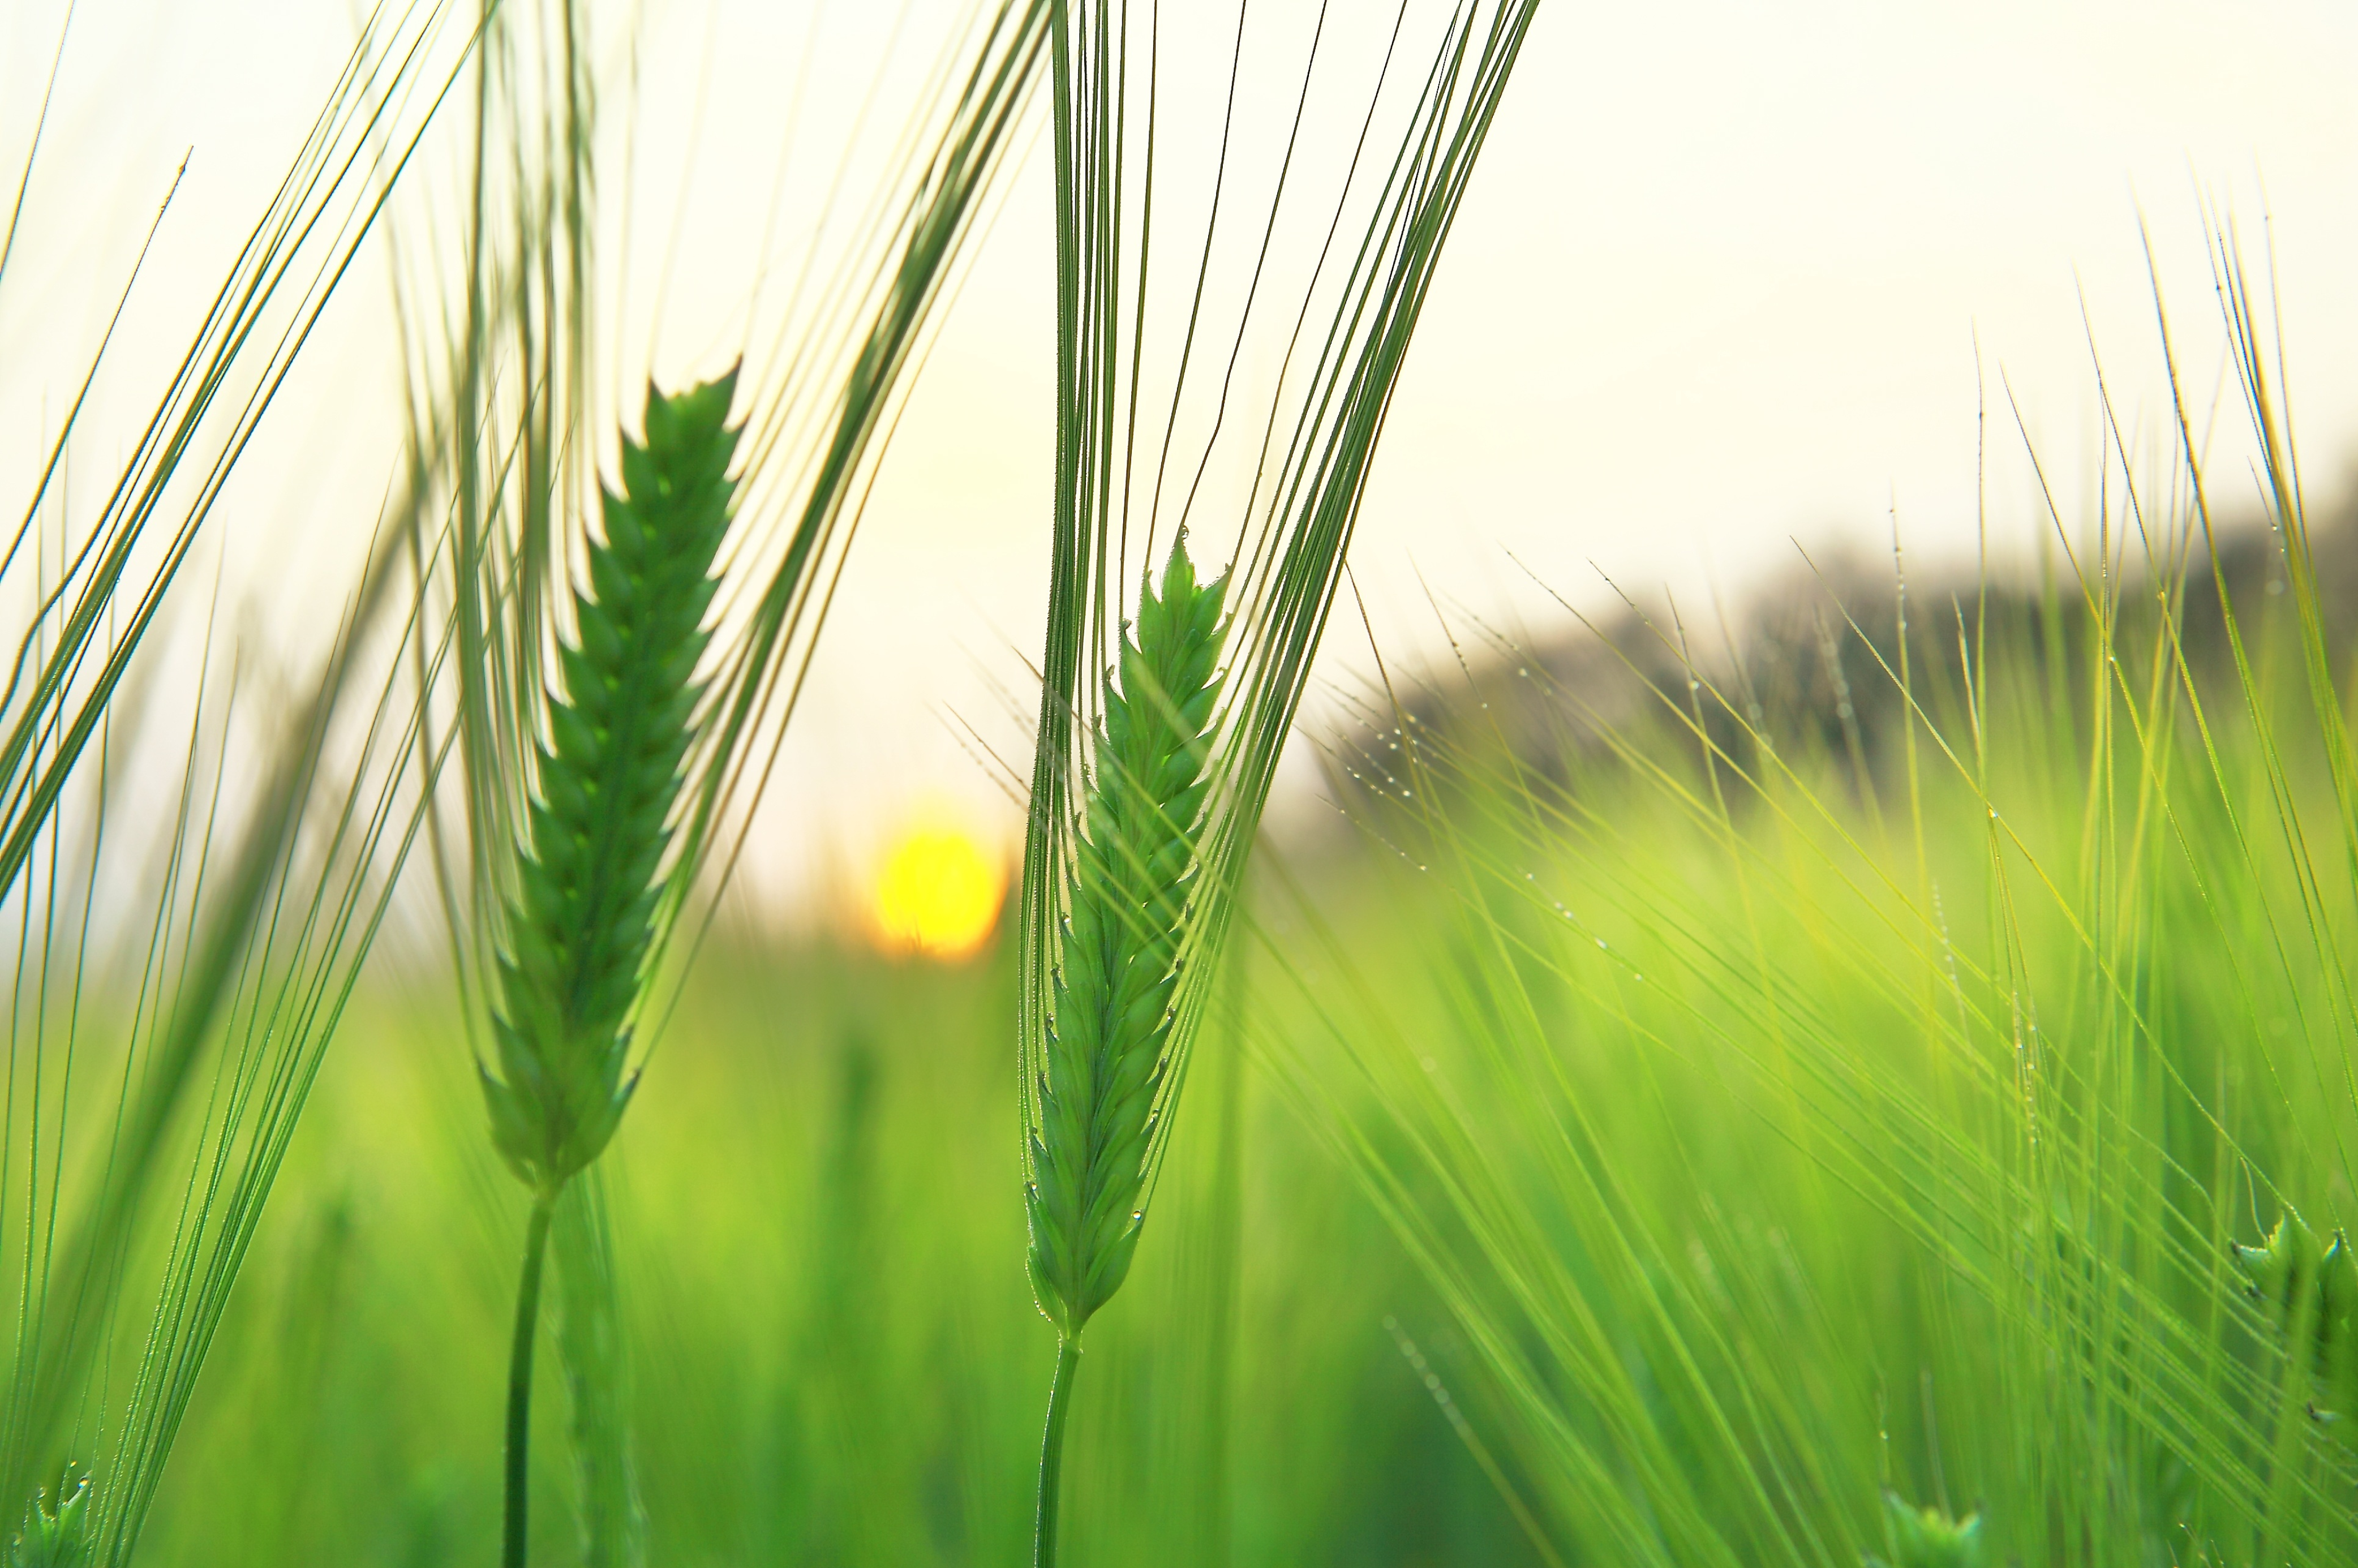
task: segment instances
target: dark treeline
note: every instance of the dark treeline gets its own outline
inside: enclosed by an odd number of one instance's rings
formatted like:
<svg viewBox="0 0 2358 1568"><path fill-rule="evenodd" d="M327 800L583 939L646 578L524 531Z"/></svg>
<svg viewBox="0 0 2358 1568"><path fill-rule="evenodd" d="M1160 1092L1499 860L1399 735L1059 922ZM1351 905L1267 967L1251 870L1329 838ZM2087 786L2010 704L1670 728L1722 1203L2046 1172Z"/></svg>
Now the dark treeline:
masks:
<svg viewBox="0 0 2358 1568"><path fill-rule="evenodd" d="M1460 633L1456 657L1362 697L1352 725L1327 747L1330 778L1346 802L1398 794L1412 754L1441 790L1458 763L1508 756L1527 777L1562 785L1590 767L1610 766L1620 738L1666 729L1684 730L1692 755L1704 736L1721 758L1745 768L1767 745L1794 764L1827 763L1855 789L1883 791L1899 782L1903 715L1911 700L1937 735L1962 751L1971 744L1970 692L1976 682L1993 709L2028 697L2061 719L2083 717L2093 697L2092 660L2105 625L2125 685L2142 697L2163 659L2182 665L2205 703L2242 701L2226 606L2255 676L2278 670L2296 654L2297 605L2282 536L2265 524L2245 522L2177 540L2169 558L2136 548L2107 575L2091 557L2054 548L2031 570L1920 574L1847 553L1786 574L1729 615L1688 604L1629 607L1526 641L1482 626ZM2358 615L2358 503L2344 503L2312 526L2311 551L2320 616L2337 676L2348 663Z"/></svg>

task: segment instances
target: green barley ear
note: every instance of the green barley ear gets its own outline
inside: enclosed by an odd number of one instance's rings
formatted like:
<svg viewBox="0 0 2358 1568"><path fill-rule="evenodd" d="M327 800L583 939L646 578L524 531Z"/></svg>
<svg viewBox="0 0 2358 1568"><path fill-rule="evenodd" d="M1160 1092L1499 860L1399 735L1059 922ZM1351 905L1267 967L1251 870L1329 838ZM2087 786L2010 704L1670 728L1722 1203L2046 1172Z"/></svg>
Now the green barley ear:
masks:
<svg viewBox="0 0 2358 1568"><path fill-rule="evenodd" d="M498 1149L533 1194L510 1358L503 1563L522 1568L527 1551L528 1447L534 1345L545 1250L559 1193L609 1142L636 1084L624 1073L649 957L678 871L665 864L698 720L697 666L709 638L704 624L718 586L711 573L730 520L736 433L726 425L737 382L735 372L668 399L650 385L643 443L623 442L621 493L603 492L603 532L589 543L586 582L575 586L575 636L558 649L559 690L546 692L546 721L533 749L532 792L506 904L492 1020L499 1072L478 1066Z"/></svg>
<svg viewBox="0 0 2358 1568"><path fill-rule="evenodd" d="M2316 1237L2298 1213L2287 1207L2264 1245L2255 1248L2234 1243L2232 1256L2250 1282L2251 1293L2280 1314L2291 1314L2300 1298L2315 1286L2322 1260L2322 1251Z"/></svg>
<svg viewBox="0 0 2358 1568"><path fill-rule="evenodd" d="M1056 415L1048 604L1018 920L1022 942L1016 1012L1032 1279L1062 1338L1043 1437L1033 1562L1055 1568L1065 1433L1082 1327L1120 1283L1137 1245L1142 1208L1276 770L1310 676L1396 387L1433 274L1539 0L1469 0L1446 11L1428 70L1394 75L1390 53L1367 98L1367 121L1400 130L1389 154L1364 139L1334 191L1328 238L1296 307L1262 316L1248 297L1228 366L1266 321L1283 357L1271 395L1247 395L1231 374L1188 375L1198 336L1229 330L1208 316L1203 280L1217 264L1225 222L1179 241L1202 255L1191 305L1161 327L1147 260L1170 254L1170 206L1131 197L1155 186L1155 148L1181 136L1156 110L1161 8L1115 0L1051 0L1047 7L1055 158ZM1156 555L1156 541L1225 505L1202 487L1238 419L1261 430L1226 577L1199 588L1181 551L1121 640L1118 689L1106 691L1097 734L1082 730L1118 611L1116 586ZM1311 125L1318 47L1303 59L1293 128ZM1297 180L1292 141L1266 215L1274 226ZM1229 600L1238 627L1217 689L1211 684ZM1147 387L1137 367L1169 362L1174 379ZM1247 74L1240 30L1230 82ZM1094 775L1076 764L1094 746Z"/></svg>
<svg viewBox="0 0 2358 1568"><path fill-rule="evenodd" d="M2346 1235L2338 1231L2323 1245L2298 1214L2288 1206L2264 1247L2234 1246L2234 1257L2251 1281L2251 1293L2265 1303L2281 1333L2306 1336L2307 1351L2302 1370L2323 1381L2321 1399L2309 1401L2309 1411L2327 1433L2347 1447L2358 1448L2358 1260Z"/></svg>
<svg viewBox="0 0 2358 1568"><path fill-rule="evenodd" d="M2310 1411L2328 1433L2346 1447L2358 1449L2358 1261L2347 1235L2338 1231L2320 1255L2319 1266L2319 1297L2315 1348L2318 1373L2324 1382L2323 1409L2313 1403Z"/></svg>
<svg viewBox="0 0 2358 1568"><path fill-rule="evenodd" d="M47 1488L37 1494L27 1509L23 1530L9 1541L5 1557L5 1568L78 1568L91 1561L87 1518L91 1493L89 1477L69 1464L59 1476L53 1498Z"/></svg>
<svg viewBox="0 0 2358 1568"><path fill-rule="evenodd" d="M1120 645L1119 678L1109 673L1095 741L1095 774L1067 886L1069 903L1042 1060L1036 1126L1030 1130L1033 1173L1026 1194L1031 1241L1027 1260L1038 1303L1069 1342L1123 1282L1143 1220L1141 1200L1164 1076L1188 901L1195 881L1197 833L1206 805L1227 578L1199 586L1182 541L1174 545L1159 595L1145 584L1136 622Z"/></svg>
<svg viewBox="0 0 2358 1568"><path fill-rule="evenodd" d="M611 1136L635 1084L625 1073L629 1024L665 891L663 862L694 731L698 690L693 674L709 636L703 623L717 588L711 570L728 524L733 482L727 474L738 435L725 425L736 384L736 371L668 399L650 386L644 444L623 443L621 494L603 493L604 535L590 546L587 582L575 589L577 635L559 654L563 692L549 694L546 731L537 749L527 837L511 898L493 1025L500 1073L481 1072L498 1147L520 1178L546 1198L596 1157Z"/></svg>
<svg viewBox="0 0 2358 1568"><path fill-rule="evenodd" d="M1979 1568L1985 1561L1980 1515L1974 1512L1958 1520L1935 1507L1913 1507L1895 1492L1885 1493L1887 1538L1893 1555L1888 1563L1869 1554L1865 1560L1869 1568Z"/></svg>

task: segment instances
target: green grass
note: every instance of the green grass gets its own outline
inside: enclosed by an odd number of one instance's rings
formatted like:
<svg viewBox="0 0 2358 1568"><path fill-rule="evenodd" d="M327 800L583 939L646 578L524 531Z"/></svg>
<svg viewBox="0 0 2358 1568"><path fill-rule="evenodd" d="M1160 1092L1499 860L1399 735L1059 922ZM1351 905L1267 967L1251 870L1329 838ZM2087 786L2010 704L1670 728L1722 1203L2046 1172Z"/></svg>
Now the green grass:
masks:
<svg viewBox="0 0 2358 1568"><path fill-rule="evenodd" d="M466 50L436 7L391 5L369 17L302 139L134 429L92 427L85 400L114 366L121 308L72 375L71 403L30 473L0 573L16 655L0 708L0 918L14 934L8 1058L0 1083L0 1272L9 1281L10 1369L0 1412L0 1494L24 1505L27 1534L17 1552L113 1563L131 1555L311 1084L387 903L384 864L397 864L414 822L397 786L413 730L373 663L400 611L395 580L420 518L414 492L351 524L377 537L314 668L291 671L277 705L246 698L221 640L187 603L187 567L224 521L222 499L314 334L334 308L454 81ZM0 287L49 238L19 230L26 191L48 179L37 121L0 250ZM66 482L94 444L117 465L98 486ZM124 301L144 286L145 246L123 283ZM152 832L113 825L154 812ZM11 378L56 370L10 362Z"/></svg>
<svg viewBox="0 0 2358 1568"><path fill-rule="evenodd" d="M1829 586L1820 654L1790 627L1709 664L1672 620L1578 679L1487 626L1459 625L1459 670L1384 676L1338 757L1348 843L1262 848L1262 814L1333 605L1393 390L1534 5L1469 3L1358 91L1368 127L1341 188L1157 231L1153 59L1119 3L985 5L949 47L846 256L747 377L649 406L645 443L608 452L593 18L578 0L522 7L386 15L334 94L109 501L77 521L41 470L27 499L23 677L0 698L0 909L17 935L0 1148L0 1301L16 1317L0 1416L0 1497L24 1521L6 1561L438 1564L488 1556L604 1564L1070 1563L1266 1564L2335 1564L2358 1559L2358 1280L2340 1229L2358 1203L2358 780L2348 625L2309 521L2254 282L2226 234L2213 252L2270 531L2259 552L2227 538L2185 409L2159 478L2116 427L2095 516L2047 516L2057 563L2044 581ZM1049 98L1058 266L1050 601L1021 903L994 950L965 965L904 962L719 919L720 901L906 388L1038 82ZM225 677L151 730L126 716L189 543L437 104L472 87L460 260L403 302L416 400L409 464L329 657L285 713L257 719ZM1301 200L1319 217L1315 269L1259 296L1268 244ZM119 832L114 781L135 771L175 785L155 837ZM1196 505L1223 440L1258 445L1239 511ZM545 1243L562 1400L529 1396ZM1205 366L1265 343L1282 372L1257 407ZM1201 277L1249 257L1256 303L1214 321ZM1186 313L1148 310L1150 272L1200 268Z"/></svg>
<svg viewBox="0 0 2358 1568"><path fill-rule="evenodd" d="M652 1563L1012 1563L1029 1552L1042 1400L1055 1352L1022 1271L1024 1217L1007 1176L1014 1099L1004 1021L1014 983L1010 954L949 968L728 932L699 960L666 1054L602 1159ZM449 1013L389 974L329 1064L157 1505L147 1547L159 1562L428 1563L490 1554L498 1530L498 1430L483 1394L500 1382L514 1283L512 1181L483 1137L471 1070L443 1049ZM1075 1411L1065 1543L1072 1562L1161 1563L1191 1540L1190 1563L1523 1562L1511 1524L1382 1325L1391 1314L1425 1345L1450 1341L1434 1300L1370 1211L1248 1071L1238 1087L1236 1233L1217 1224L1225 1044L1207 1032L1190 1111L1162 1182L1155 1242L1089 1330L1089 1397ZM567 1561L576 1543L577 1476L555 1459L535 1467L535 1560ZM543 1398L535 1449L562 1456L565 1402ZM1235 1536L1216 1547L1200 1534L1223 1475ZM1226 1364L1228 1418L1206 1402L1211 1368Z"/></svg>
<svg viewBox="0 0 2358 1568"><path fill-rule="evenodd" d="M2255 1302L2233 1245L2259 1243L2288 1206L2326 1229L2351 1206L2352 1021L2344 955L2358 911L2346 838L2345 607L2320 602L2285 447L2254 392L2263 456L2281 462L2274 577L2293 591L2216 600L2205 497L2194 476L2069 533L2066 575L2041 592L1966 583L1953 600L1865 613L1848 680L1899 692L1871 747L1823 721L1834 694L1793 680L1765 708L1750 695L1776 670L1679 665L1635 717L1595 711L1626 688L1545 691L1517 740L1484 708L1375 694L1376 743L1346 759L1362 779L1367 863L1301 884L1293 898L1319 959L1260 1036L1293 1093L1443 1291L1484 1370L1502 1475L1561 1560L1685 1564L1971 1560L2037 1563L2342 1562L2358 1547L2357 1472L2322 1412L2343 1401L2333 1289ZM2247 336L2236 346L2255 388L2270 368ZM1539 659L1494 635L1499 660L1530 673ZM1971 1544L1942 1533L1978 1510Z"/></svg>
<svg viewBox="0 0 2358 1568"><path fill-rule="evenodd" d="M1548 755L1484 741L1480 709L1444 710L1416 757L1412 801L1360 800L1356 841L1273 862L1201 1025L1190 1091L1130 1279L1090 1324L1088 1394L1073 1411L1062 1553L1090 1562L1331 1563L2338 1563L2351 1548L2358 1464L2305 1407L2332 1403L2230 1247L2261 1244L2288 1198L2323 1237L2346 1202L2331 1076L2348 1045L2313 935L2358 916L2346 884L2307 923L2292 841L2233 826L2267 810L2271 736L2293 811L2333 811L2289 594L2244 623L2264 726L2217 661L2168 695L2168 622L2131 604L2104 637L2064 585L2071 664L2050 668L2029 599L1992 598L1974 667L1917 649L1909 676L1925 714L1978 712L1982 741L1950 762L1922 721L1914 787L1898 734L1867 735L1866 777L1806 693L1764 724L1779 746L1703 762L1690 692L1595 736L1574 691L1546 694L1567 727ZM961 966L908 963L730 930L686 980L675 1039L602 1165L650 1562L1018 1562L1052 1346L1021 1273L1024 1214L1007 1191L1012 951ZM464 1388L497 1376L513 1232L462 1065L437 1048L449 1024L399 984L329 1067L155 1517L153 1547L171 1561L226 1561L257 1540L279 1561L434 1562L490 1539L493 1435ZM538 1470L535 1553L564 1552L581 1483L557 1464ZM2136 737L2175 706L2166 761Z"/></svg>

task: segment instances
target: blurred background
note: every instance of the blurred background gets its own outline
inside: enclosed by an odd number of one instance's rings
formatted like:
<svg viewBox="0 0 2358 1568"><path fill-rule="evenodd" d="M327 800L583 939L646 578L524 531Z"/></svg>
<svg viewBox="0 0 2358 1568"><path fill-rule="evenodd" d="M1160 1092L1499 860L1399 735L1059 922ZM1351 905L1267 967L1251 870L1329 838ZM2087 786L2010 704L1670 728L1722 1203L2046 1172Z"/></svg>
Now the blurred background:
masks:
<svg viewBox="0 0 2358 1568"><path fill-rule="evenodd" d="M1834 4L1547 8L1535 27L1405 375L1352 559L1376 639L1394 659L1425 660L1446 649L1433 604L1540 630L1628 592L1738 605L1811 550L1887 558L1896 532L1918 571L1971 560L1983 518L1998 558L2028 559L2052 524L2024 453L2028 429L2067 518L2094 485L2100 364L2128 438L2158 452L2169 429L2152 280L2180 322L2187 384L2210 400L2224 374L2202 225L2206 213L2273 256L2295 409L2311 485L2336 491L2358 408L2358 300L2342 276L2358 243L2357 19L2337 5L1992 4L1956 10ZM976 747L1022 752L1023 670L1041 633L1050 435L1048 165L1035 135L892 440L742 882L773 914L830 920L861 900L902 827L948 813L1003 846L1016 816ZM27 277L4 309L5 471L26 472L184 155L189 160L105 381L127 419L156 357L191 315L352 42L353 16L311 0L182 4L82 0L72 21L14 265ZM856 171L957 7L941 0L821 5L649 0L635 44L607 49L607 114L630 121L630 176L600 193L610 213L634 212L608 297L619 384L717 369L804 265L838 169ZM240 464L220 590L254 634L285 652L320 635L395 463L401 389L382 278L350 291L257 453ZM0 148L25 149L68 6L28 0L0 16ZM1169 112L1208 133L1174 145L1174 168L1211 157L1235 18L1176 31ZM1364 83L1390 14L1340 6L1322 47L1336 93ZM1299 69L1314 7L1255 5L1244 38L1282 83ZM1328 637L1321 686L1351 687L1372 665L1354 609ZM1279 139L1244 135L1230 176L1266 180ZM1281 795L1279 820L1316 809L1304 769ZM1343 149L1318 146L1294 178L1311 189ZM2195 410L2228 463L2243 428Z"/></svg>
<svg viewBox="0 0 2358 1568"><path fill-rule="evenodd" d="M1579 617L1672 606L1708 665L1724 635L1799 672L1814 650L1779 599L1812 568L1873 610L1862 635L1882 636L1894 556L1937 600L1978 562L2004 579L2123 515L2121 472L2167 489L2176 458L2165 315L2188 418L2222 504L2256 520L2252 436L2226 350L2209 246L2221 235L2268 272L2297 435L2320 516L2339 505L2358 433L2358 20L2345 6L1994 4L1599 6L1549 0L1516 71L1394 404L1293 765L1281 779L1271 836L1280 851L1308 845L1299 905L1271 901L1236 982L1269 1023L1208 1027L1135 1282L1092 1330L1075 1444L1072 1561L1355 1564L1550 1562L1501 1475L1563 1483L1545 1420L1589 1387L1536 1357L1528 1387L1467 1304L1497 1280L1404 1245L1446 1163L1405 1154L1450 1073L1486 1087L1500 1170L1555 1174L1557 1101L1491 1056L1494 1022L1470 996L1512 990L1513 965L1465 951L1446 897L1382 838L1381 781L1349 804L1378 830L1357 860L1314 831L1336 819L1313 740L1359 719L1379 661L1396 677L1491 643L1473 691L1487 702L1521 647L1561 647ZM738 879L611 1154L601 1162L654 1561L1015 1562L1053 1344L1025 1289L1009 1021L1016 987L1003 903L1044 621L1053 427L1051 175L1044 99L892 435ZM496 1389L522 1200L485 1140L456 995L430 921L397 908L293 1144L155 1509L157 1561L441 1564L491 1538ZM1920 1316L1942 1276L1909 1236L1820 1184L1731 1046L1663 1066L1709 1020L1724 954L1693 963L1624 956L1725 927L1751 892L1740 854L1686 813L1698 784L1686 735L1633 727L1644 756L1679 759L1653 790L1600 766L1594 820L1532 810L1493 871L1579 978L1531 1033L1670 1240L1616 1288L1713 1278L1715 1256L1748 1259L1749 1291L1805 1277L1833 1306L1758 1311L1727 1331L1833 1478L1807 1506L1835 1520L1823 1561L1856 1562L1881 1486L1942 1473L1935 1364L1968 1438L2052 1428L1995 1372L2009 1343L1979 1320ZM38 153L0 293L0 493L26 494L98 344L110 343L53 506L79 511L75 474L112 472L342 63L361 10L313 0L16 0L0 8L0 168ZM958 0L648 0L600 12L599 395L612 430L652 374L667 386L788 342L925 91ZM418 151L418 169L239 463L167 636L230 640L265 697L300 689L397 484L415 367L404 334L432 336L466 187L454 115ZM1170 124L1158 204L1209 222L1216 172L1230 193L1206 253L1205 372L1258 407L1280 381L1284 319L1253 292L1269 195L1286 179L1289 221L1269 231L1277 273L1300 273L1351 150L1352 109L1382 70L1389 6L1282 0L1185 7L1160 65ZM1830 835L1884 849L1891 691L1862 741L1849 689L1791 683ZM2024 832L2066 843L2081 819L2072 705L2027 676L2001 695L2039 809ZM1836 977L1823 1039L1848 1052L1829 1081L1909 1086L1919 1042L1878 983ZM1901 925L1795 893L1761 919L1764 974L1856 956ZM1658 1325L1631 1310L1603 1329L1645 1421L1667 1434L1660 1475L1710 1446L1681 1425L1645 1338ZM1996 813L1944 775L1929 861L1967 910ZM1550 660L1547 722L1532 721L1567 777L1593 760L1578 667ZM1197 537L1223 549L1253 475L1250 440L1215 449ZM1534 1205L1532 1251L1607 1294L1579 1217ZM2203 1040L2257 1037L2207 969L2153 969L2184 988ZM2002 607L2006 655L2060 683L2028 599ZM1901 1150L1923 1143L1900 1098L1840 1108ZM1288 157L1285 125L1314 49L1314 130ZM1156 308L1184 313L1195 257L1162 268ZM2013 1044L1996 1025L1969 1043L2003 1085ZM1727 1041L1778 1033L1772 999L1725 1025ZM2078 954L2047 927L2019 945L2059 968ZM2281 588L2274 557L2238 557L2241 588ZM2204 928L2182 943L2204 963L2244 949ZM569 1528L552 1456L546 1542ZM1411 60L1439 6L1409 5Z"/></svg>

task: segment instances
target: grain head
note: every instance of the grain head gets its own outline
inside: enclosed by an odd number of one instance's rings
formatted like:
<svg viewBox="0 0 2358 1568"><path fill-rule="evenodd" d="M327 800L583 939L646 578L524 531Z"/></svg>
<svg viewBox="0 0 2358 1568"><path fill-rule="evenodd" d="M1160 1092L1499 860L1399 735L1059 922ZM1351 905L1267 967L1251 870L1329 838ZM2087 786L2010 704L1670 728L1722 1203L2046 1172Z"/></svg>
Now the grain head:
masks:
<svg viewBox="0 0 2358 1568"><path fill-rule="evenodd" d="M735 387L735 371L670 398L650 388L644 442L623 444L621 493L603 494L604 534L590 545L587 583L576 589L576 635L558 655L562 690L548 694L546 731L537 746L534 795L501 957L494 1022L498 1073L481 1073L498 1148L520 1178L546 1196L604 1149L636 1081L625 1073L633 1014L665 892L665 856L696 726L698 688L694 676L708 635L703 624L716 589L711 568L729 522L735 431L725 425Z"/></svg>
<svg viewBox="0 0 2358 1568"><path fill-rule="evenodd" d="M8 1568L76 1568L93 1560L88 1525L92 1493L89 1478L70 1465L58 1476L54 1489L43 1487L29 1505L22 1530L9 1542L0 1560Z"/></svg>
<svg viewBox="0 0 2358 1568"><path fill-rule="evenodd" d="M1076 846L1032 1139L1033 1176L1026 1194L1031 1238L1028 1264L1040 1306L1070 1339L1124 1279L1143 1218L1140 1204L1161 1103L1200 825L1207 795L1227 579L1198 584L1182 540L1172 550L1159 593L1145 584L1137 619L1121 642L1118 676L1107 676L1083 833Z"/></svg>
<svg viewBox="0 0 2358 1568"><path fill-rule="evenodd" d="M1892 1554L1889 1562L1871 1557L1866 1560L1873 1568L1977 1568L1985 1561L1981 1519L1977 1511L1957 1519L1938 1508L1912 1506L1896 1493L1885 1493L1887 1534Z"/></svg>

